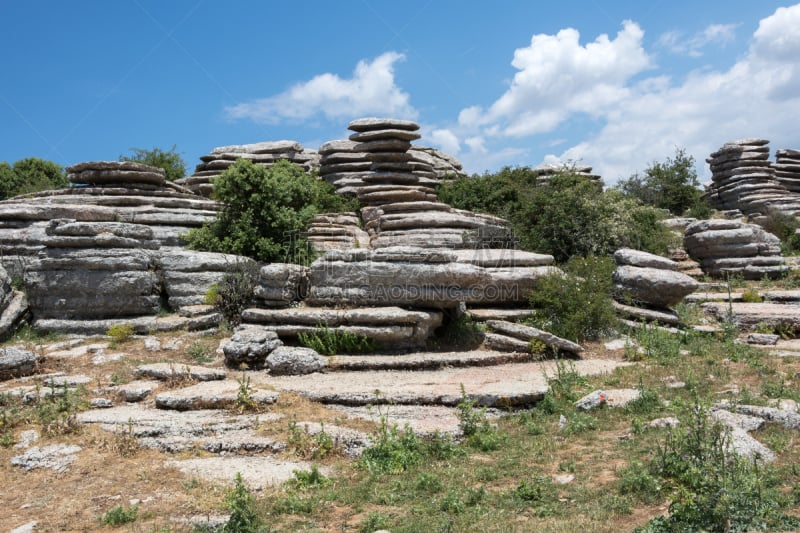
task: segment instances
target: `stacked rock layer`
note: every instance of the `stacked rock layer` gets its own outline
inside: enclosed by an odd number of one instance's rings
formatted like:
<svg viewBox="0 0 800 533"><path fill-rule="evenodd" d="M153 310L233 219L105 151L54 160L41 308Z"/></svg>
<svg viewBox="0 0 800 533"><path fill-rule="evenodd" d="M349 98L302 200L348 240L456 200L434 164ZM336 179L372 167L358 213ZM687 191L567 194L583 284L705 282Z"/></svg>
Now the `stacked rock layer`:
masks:
<svg viewBox="0 0 800 533"><path fill-rule="evenodd" d="M544 164L533 168L530 170L538 176L537 181L544 184L554 176L566 173L582 177L601 186L603 185L601 175L593 174L591 166L574 166L564 165Z"/></svg>
<svg viewBox="0 0 800 533"><path fill-rule="evenodd" d="M774 277L784 273L788 268L781 253L780 240L774 235L755 224L749 224L736 220L713 219L698 221L687 226L684 238L684 247L691 257L698 261L704 273L713 277L720 278L730 275L740 275L747 279L761 279L765 276Z"/></svg>
<svg viewBox="0 0 800 533"><path fill-rule="evenodd" d="M678 264L670 259L637 250L623 248L615 252L614 257L617 267L613 275L616 302L615 307L618 313L636 320L652 321L670 324L679 324L678 316L669 308L679 303L689 294L697 289L698 283L688 275L678 272Z"/></svg>
<svg viewBox="0 0 800 533"><path fill-rule="evenodd" d="M316 169L319 164L319 155L315 151L306 149L297 141L283 140L241 145L233 145L214 148L211 153L200 158L202 162L196 166L194 174L177 182L198 194L209 197L213 191L213 179L235 163L239 159L247 159L258 165L268 167L280 160L286 160L303 166L307 172Z"/></svg>
<svg viewBox="0 0 800 533"><path fill-rule="evenodd" d="M707 188L706 196L713 207L720 210L736 210L750 217L766 216L774 211L792 214L800 210L800 198L790 192L776 175L776 170L769 159L768 140L749 138L727 143L706 159L712 171L712 184ZM783 174L792 167L783 166L781 170Z"/></svg>
<svg viewBox="0 0 800 533"><path fill-rule="evenodd" d="M778 149L775 154L776 160L773 166L775 173L776 180L788 190L793 193L800 193L800 150L784 149Z"/></svg>
<svg viewBox="0 0 800 533"><path fill-rule="evenodd" d="M0 264L0 340L14 332L21 322L27 318L29 308L27 298L24 292L16 290L14 288L12 280L4 268Z"/></svg>

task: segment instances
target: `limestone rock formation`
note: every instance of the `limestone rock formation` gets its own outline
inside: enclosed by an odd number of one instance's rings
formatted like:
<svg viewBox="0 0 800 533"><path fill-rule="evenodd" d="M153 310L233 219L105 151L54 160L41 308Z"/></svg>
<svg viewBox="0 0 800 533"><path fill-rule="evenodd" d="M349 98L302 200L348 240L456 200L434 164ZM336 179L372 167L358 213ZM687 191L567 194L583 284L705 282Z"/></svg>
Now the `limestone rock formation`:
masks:
<svg viewBox="0 0 800 533"><path fill-rule="evenodd" d="M761 279L765 276L775 277L788 270L780 250L780 239L755 224L749 224L736 220L713 219L695 222L687 227L684 238L684 247L691 257L698 261L704 273L717 278L732 274L741 275L746 279Z"/></svg>
<svg viewBox="0 0 800 533"><path fill-rule="evenodd" d="M39 359L36 355L28 351L12 347L7 348L0 348L0 381L30 375L34 373L36 365Z"/></svg>
<svg viewBox="0 0 800 533"><path fill-rule="evenodd" d="M680 302L685 297L697 289L698 283L691 277L678 271L678 264L666 258L638 250L624 248L616 251L614 257L617 267L613 273L613 277L616 303L615 308L619 314L633 319L677 325L679 321L677 315L669 308Z"/></svg>
<svg viewBox="0 0 800 533"><path fill-rule="evenodd" d="M308 172L316 169L319 164L319 156L316 151L306 149L297 141L282 140L262 142L251 144L225 146L214 148L211 153L200 158L202 162L196 166L194 174L176 182L197 194L209 197L213 191L213 179L235 163L239 159L247 159L260 166L269 167L279 160L286 160L302 166Z"/></svg>
<svg viewBox="0 0 800 533"><path fill-rule="evenodd" d="M249 369L258 369L264 367L268 355L277 348L283 345L275 332L258 327L243 327L236 330L231 339L222 346L225 357L226 365L233 368L238 368L244 365Z"/></svg>
<svg viewBox="0 0 800 533"><path fill-rule="evenodd" d="M258 279L254 294L260 307L286 307L305 298L308 288L308 268L301 265L286 263L274 263L260 267Z"/></svg>
<svg viewBox="0 0 800 533"><path fill-rule="evenodd" d="M327 366L327 360L312 349L303 347L295 347L283 346L272 351L268 357L266 362L272 375L302 375L317 372L323 369Z"/></svg>
<svg viewBox="0 0 800 533"><path fill-rule="evenodd" d="M11 278L0 263L0 340L9 335L28 317L29 306L27 298L24 292L15 290Z"/></svg>

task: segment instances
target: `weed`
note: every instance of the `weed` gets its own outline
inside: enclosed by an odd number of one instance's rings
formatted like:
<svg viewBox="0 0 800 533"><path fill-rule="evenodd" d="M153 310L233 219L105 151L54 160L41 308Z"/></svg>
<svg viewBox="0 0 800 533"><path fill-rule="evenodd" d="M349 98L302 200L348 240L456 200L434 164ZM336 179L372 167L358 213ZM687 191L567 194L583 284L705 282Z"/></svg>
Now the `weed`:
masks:
<svg viewBox="0 0 800 533"><path fill-rule="evenodd" d="M466 451L461 448L451 435L445 433L441 433L437 430L430 437L425 440L425 451L426 455L436 460L442 460L466 455Z"/></svg>
<svg viewBox="0 0 800 533"><path fill-rule="evenodd" d="M476 348L483 342L484 334L481 324L472 320L468 315L464 314L446 321L443 326L436 330L435 344L439 347L445 347L449 349L472 349Z"/></svg>
<svg viewBox="0 0 800 533"><path fill-rule="evenodd" d="M237 393L237 397L235 401L235 407L239 412L256 411L259 405L253 396L253 390L251 386L250 377L243 372L242 377L238 380L239 386Z"/></svg>
<svg viewBox="0 0 800 533"><path fill-rule="evenodd" d="M258 267L254 262L237 261L232 268L216 286L212 286L206 294L207 301L213 301L213 304L222 315L226 323L233 327L238 326L241 321L241 314L254 298L254 290L259 276Z"/></svg>
<svg viewBox="0 0 800 533"><path fill-rule="evenodd" d="M763 299L757 290L753 288L747 288L742 294L742 301L746 303L759 303L763 302Z"/></svg>
<svg viewBox="0 0 800 533"><path fill-rule="evenodd" d="M327 433L322 424L320 431L312 435L309 433L307 425L301 429L293 419L289 421L289 435L287 440L287 444L294 449L294 453L303 458L308 458L317 460L326 457L334 448L335 444L333 438Z"/></svg>
<svg viewBox="0 0 800 533"><path fill-rule="evenodd" d="M350 354L367 353L375 350L377 343L373 340L367 337L341 330L333 330L324 325L319 325L312 333L302 333L297 336L301 344L314 350L323 355Z"/></svg>
<svg viewBox="0 0 800 533"><path fill-rule="evenodd" d="M105 512L100 518L101 523L112 526L119 526L133 522L138 518L138 506L135 505L127 508L121 505L118 505Z"/></svg>
<svg viewBox="0 0 800 533"><path fill-rule="evenodd" d="M315 507L315 503L313 499L299 496L295 494L288 494L287 496L275 500L272 507L272 512L279 514L310 514L314 512Z"/></svg>
<svg viewBox="0 0 800 533"><path fill-rule="evenodd" d="M598 422L596 418L586 413L575 412L567 416L567 423L562 429L562 433L569 435L578 435L590 431L596 430L598 426Z"/></svg>
<svg viewBox="0 0 800 533"><path fill-rule="evenodd" d="M439 477L434 474L426 472L422 472L417 478L414 484L416 490L425 493L432 494L440 492L444 489L444 485L439 478Z"/></svg>
<svg viewBox="0 0 800 533"><path fill-rule="evenodd" d="M310 487L321 487L331 483L330 479L323 474L318 468L317 465L312 465L309 471L294 470L293 473L294 478L292 481L292 485L296 488L302 489Z"/></svg>
<svg viewBox="0 0 800 533"><path fill-rule="evenodd" d="M469 446L484 451L492 451L497 449L503 441L503 437L499 435L496 429L491 425L486 417L486 408L477 408L475 400L469 399L462 384L461 389L462 398L457 407L459 422L459 426Z"/></svg>
<svg viewBox="0 0 800 533"><path fill-rule="evenodd" d="M397 474L405 471L411 466L419 463L422 458L423 447L422 443L414 433L410 426L406 426L401 432L398 428L397 424L389 425L386 418L382 416L379 424L377 437L371 437L372 445L364 451L360 460L360 464L368 469L371 474Z"/></svg>
<svg viewBox="0 0 800 533"><path fill-rule="evenodd" d="M639 397L629 402L624 408L628 413L638 415L652 415L657 412L663 407L657 391L653 389L645 387L641 377L638 388L640 393Z"/></svg>
<svg viewBox="0 0 800 533"><path fill-rule="evenodd" d="M371 511L363 522L359 525L359 532L364 533L372 533L376 531L385 529L389 527L389 518L385 515L376 511Z"/></svg>
<svg viewBox="0 0 800 533"><path fill-rule="evenodd" d="M439 507L441 511L453 514L458 514L463 513L466 507L459 494L456 490L451 489L446 494L444 498L440 502Z"/></svg>
<svg viewBox="0 0 800 533"><path fill-rule="evenodd" d="M127 426L127 430L122 430L118 428L115 428L114 435L111 447L115 453L122 457L133 457L140 449L139 443L133 432L133 425L132 420L129 420Z"/></svg>
<svg viewBox="0 0 800 533"><path fill-rule="evenodd" d="M646 465L639 462L633 462L621 471L618 486L619 493L623 495L629 495L644 503L653 504L658 503L663 498L662 489L662 485L659 479L652 474Z"/></svg>
<svg viewBox="0 0 800 533"><path fill-rule="evenodd" d="M66 383L58 387L51 379L48 386L49 391L42 396L37 386L35 410L38 421L46 435L59 435L71 433L78 431L80 427L75 416L82 403L77 391L69 389Z"/></svg>
<svg viewBox="0 0 800 533"><path fill-rule="evenodd" d="M758 529L800 528L800 520L784 514L782 510L787 503L774 486L774 477L769 469L755 461L737 456L731 451L729 443L730 435L720 424L710 421L708 410L695 402L678 428L668 432L665 441L658 445L652 468L657 474L677 484L678 489L670 506L669 516L654 518L642 531L706 530L711 531L746 531Z"/></svg>
<svg viewBox="0 0 800 533"><path fill-rule="evenodd" d="M255 500L243 481L241 473L237 473L235 479L233 489L226 496L225 500L227 508L231 511L231 515L225 525L223 526L222 531L228 533L258 533L262 524L261 519L256 509Z"/></svg>
<svg viewBox="0 0 800 533"><path fill-rule="evenodd" d="M212 348L200 341L194 341L186 350L186 354L190 356L194 361L201 364L211 362L214 358Z"/></svg>
<svg viewBox="0 0 800 533"><path fill-rule="evenodd" d="M685 302L681 302L675 306L675 311L679 318L681 324L691 325L701 323L704 317L704 311L699 305Z"/></svg>
<svg viewBox="0 0 800 533"><path fill-rule="evenodd" d="M127 323L113 324L106 330L106 335L111 338L111 342L115 345L121 344L131 339L135 332L132 324Z"/></svg>
<svg viewBox="0 0 800 533"><path fill-rule="evenodd" d="M541 475L535 475L526 480L521 481L513 493L514 498L527 505L538 503L545 503L555 499L557 492L552 482L548 477Z"/></svg>

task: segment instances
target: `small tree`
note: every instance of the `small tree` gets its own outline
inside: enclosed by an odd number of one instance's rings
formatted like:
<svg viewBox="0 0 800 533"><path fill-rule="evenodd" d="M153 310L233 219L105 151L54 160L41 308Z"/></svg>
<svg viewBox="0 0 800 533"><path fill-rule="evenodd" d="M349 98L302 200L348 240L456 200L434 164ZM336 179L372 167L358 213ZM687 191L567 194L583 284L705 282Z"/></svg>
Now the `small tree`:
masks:
<svg viewBox="0 0 800 533"><path fill-rule="evenodd" d="M619 181L617 187L625 194L639 199L642 203L664 209L675 215L682 215L691 210L696 211L703 210L704 204L695 167L695 160L682 148L677 148L674 157L667 158L665 162L654 162L645 170L643 175L635 174L626 180Z"/></svg>
<svg viewBox="0 0 800 533"><path fill-rule="evenodd" d="M12 166L5 162L0 162L0 200L24 194L47 190L63 188L68 185L64 169L55 162L33 157L17 160Z"/></svg>
<svg viewBox="0 0 800 533"><path fill-rule="evenodd" d="M335 194L333 187L306 172L299 166L286 161L279 161L269 168L254 164L248 160L240 160L215 179L215 195L223 204L223 208L214 221L188 233L187 238L192 248L202 250L243 255L264 262L285 261L302 262L309 259L307 241L302 235L315 215L329 211L353 211L357 206L350 200Z"/></svg>
<svg viewBox="0 0 800 533"><path fill-rule="evenodd" d="M119 161L129 161L136 162L155 167L164 169L166 174L166 181L172 181L183 178L186 173L186 166L181 156L176 150L176 144L170 150L164 151L158 148L154 148L151 150L136 148L129 149L134 155L123 155L119 157Z"/></svg>

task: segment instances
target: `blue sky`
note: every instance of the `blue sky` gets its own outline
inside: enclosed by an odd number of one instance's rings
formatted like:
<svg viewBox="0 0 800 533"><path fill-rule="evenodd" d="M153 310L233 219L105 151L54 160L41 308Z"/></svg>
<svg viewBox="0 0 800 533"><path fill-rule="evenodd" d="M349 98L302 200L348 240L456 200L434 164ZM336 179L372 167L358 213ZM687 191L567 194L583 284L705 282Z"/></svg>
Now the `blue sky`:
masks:
<svg viewBox="0 0 800 533"><path fill-rule="evenodd" d="M418 120L424 131L419 144L438 146L460 158L469 172L571 160L592 166L611 184L684 147L697 159L701 179L709 174L703 159L727 140L753 136L771 139L771 148L800 148L796 124L800 103L800 5L769 1L657 1L487 2L430 0L380 1L216 2L209 0L0 1L0 48L0 160L12 161L33 155L68 165L82 161L116 159L130 148L177 147L190 169L215 146L283 139L296 140L311 148L347 135L346 123L362 116L393 116Z"/></svg>

